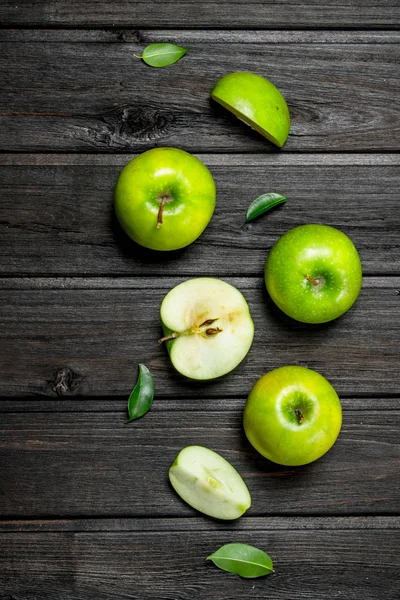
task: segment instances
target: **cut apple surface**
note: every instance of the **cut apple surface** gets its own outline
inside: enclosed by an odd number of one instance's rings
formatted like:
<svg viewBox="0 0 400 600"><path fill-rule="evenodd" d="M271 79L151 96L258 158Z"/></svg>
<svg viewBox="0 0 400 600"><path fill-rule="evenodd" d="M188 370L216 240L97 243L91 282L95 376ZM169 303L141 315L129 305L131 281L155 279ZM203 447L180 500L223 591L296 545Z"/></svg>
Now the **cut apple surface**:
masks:
<svg viewBox="0 0 400 600"><path fill-rule="evenodd" d="M166 342L172 363L179 372L189 378L200 380L207 380L222 376L236 367L243 359L250 349L254 334L254 327L247 303L243 296L236 288L222 280L211 278L199 278L186 281L173 288L165 297L161 306L161 318L165 337L160 340Z"/></svg>
<svg viewBox="0 0 400 600"><path fill-rule="evenodd" d="M219 79L211 93L211 97L241 120L279 147L284 145L289 134L290 126L290 113L286 102L283 96L276 86L260 75L248 72L235 72L226 75Z"/></svg>
<svg viewBox="0 0 400 600"><path fill-rule="evenodd" d="M180 452L169 470L169 477L171 484L180 497L191 506L202 513L218 519L230 520L239 518L251 505L251 498L247 487L240 475L232 465L220 455L206 447L198 446L190 446L185 448Z"/></svg>

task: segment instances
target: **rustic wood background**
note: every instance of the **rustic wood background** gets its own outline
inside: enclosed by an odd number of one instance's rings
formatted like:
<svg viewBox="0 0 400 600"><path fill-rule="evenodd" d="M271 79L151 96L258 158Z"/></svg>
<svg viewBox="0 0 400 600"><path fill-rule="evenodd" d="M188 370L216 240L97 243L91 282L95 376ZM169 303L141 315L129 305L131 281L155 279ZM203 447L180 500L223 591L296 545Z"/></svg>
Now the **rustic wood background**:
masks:
<svg viewBox="0 0 400 600"><path fill-rule="evenodd" d="M400 3L396 0L282 0L278 1L116 0L3 0L0 6L0 235L0 392L0 600L262 600L390 600L399 599L400 491L399 479L400 255L399 177L400 173ZM192 247L165 255L138 248L120 231L112 212L113 187L121 167L137 152L168 144L196 153L211 168L219 191L216 212L204 235ZM241 416L247 393L258 377L268 370L289 363L313 367L330 379L343 399L344 427L336 446L319 462L302 468L284 468L268 463L251 448L242 433ZM175 374L164 349L157 346L160 301L170 288L186 278L203 275L222 276L239 287L249 301L256 326L255 342L245 362L225 379L198 385ZM271 304L264 290L262 271L268 249L285 230L305 222L321 222L338 227L351 236L360 251L365 275L363 289L355 307L337 322L312 328L289 320ZM193 443L206 445L223 454L245 476L254 505L238 523L219 523L200 515L180 501L168 485L167 470L180 448ZM208 99L216 78L232 70L255 70L275 82L287 98L293 119L290 137L281 152ZM269 578L251 581L225 574L204 561L209 552L233 540L260 546L273 556L276 572ZM126 399L135 381L137 362L144 362L154 373L157 395L150 415L126 427ZM157 40L190 46L191 51L178 65L153 70L131 56ZM243 227L244 210L257 195L272 190L287 194L288 204Z"/></svg>

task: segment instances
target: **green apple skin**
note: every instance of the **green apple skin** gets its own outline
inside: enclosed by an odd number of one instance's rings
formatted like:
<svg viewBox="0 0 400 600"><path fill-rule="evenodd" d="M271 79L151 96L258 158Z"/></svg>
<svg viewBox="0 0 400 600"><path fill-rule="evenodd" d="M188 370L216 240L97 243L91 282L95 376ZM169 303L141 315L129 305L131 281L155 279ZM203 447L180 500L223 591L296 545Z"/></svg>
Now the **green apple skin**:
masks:
<svg viewBox="0 0 400 600"><path fill-rule="evenodd" d="M283 147L289 134L290 126L290 113L286 102L280 91L269 81L258 74L247 72L233 72L222 77L216 84L211 93L212 98L273 143L279 147Z"/></svg>
<svg viewBox="0 0 400 600"><path fill-rule="evenodd" d="M197 239L209 223L215 207L216 197L216 189L212 175L204 164L194 156L182 150L174 148L157 148L145 152L133 159L122 169L116 185L114 205L117 217L123 229L137 243L147 248L164 251L174 250L185 247ZM163 210L162 224L157 228L159 210L162 197L168 198Z"/></svg>
<svg viewBox="0 0 400 600"><path fill-rule="evenodd" d="M337 318L347 311L357 299L362 285L362 268L358 253L352 241L343 233L335 228L318 224L310 224L297 227L284 234L275 244L270 252L265 265L265 282L269 295L278 307L287 315L301 322L317 324L327 322Z"/></svg>
<svg viewBox="0 0 400 600"><path fill-rule="evenodd" d="M340 401L333 387L323 376L312 370L297 366L285 366L269 372L258 380L249 395L244 411L243 422L246 435L250 442L259 453L271 461L286 466L298 466L310 463L321 457L333 446L340 432L342 421L342 413Z"/></svg>

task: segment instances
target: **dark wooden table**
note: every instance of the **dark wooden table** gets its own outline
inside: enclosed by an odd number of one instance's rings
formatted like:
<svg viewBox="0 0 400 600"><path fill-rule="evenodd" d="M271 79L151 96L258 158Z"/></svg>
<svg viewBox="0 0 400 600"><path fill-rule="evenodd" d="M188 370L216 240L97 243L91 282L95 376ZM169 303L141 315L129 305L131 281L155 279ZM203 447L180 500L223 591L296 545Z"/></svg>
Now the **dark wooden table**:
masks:
<svg viewBox="0 0 400 600"><path fill-rule="evenodd" d="M390 600L399 599L399 536L400 198L400 44L400 5L398 0L227 1L29 0L3 0L0 6L0 190L0 311L1 459L0 472L0 600L254 600ZM198 241L185 250L164 255L141 250L123 236L113 217L111 196L120 168L137 152L168 144L196 153L212 170L218 189L217 209L210 225ZM330 379L343 401L344 425L336 446L319 462L303 468L280 468L259 457L246 441L241 426L242 409L251 385L266 371L288 363L312 367ZM360 252L365 274L363 289L354 308L335 323L310 328L287 319L267 300L261 272L271 244L290 227L307 222L322 222L339 228L352 237ZM160 334L159 305L166 292L183 279L203 275L222 277L240 287L250 304L256 327L255 342L246 360L227 378L199 385L175 374L164 349L155 343ZM220 452L238 468L250 487L254 505L239 522L222 523L203 517L181 502L168 485L167 470L180 448L199 443ZM275 82L287 98L292 116L291 136L281 152L209 100L209 93L218 77L233 70L255 70ZM263 548L273 557L276 574L261 580L244 580L217 570L204 560L209 553L230 541L243 541ZM135 382L137 362L144 362L154 374L157 392L152 411L144 419L126 426L126 399ZM131 56L156 41L171 41L192 49L180 63L165 69L152 69ZM274 190L287 194L288 204L243 228L244 210L258 194Z"/></svg>

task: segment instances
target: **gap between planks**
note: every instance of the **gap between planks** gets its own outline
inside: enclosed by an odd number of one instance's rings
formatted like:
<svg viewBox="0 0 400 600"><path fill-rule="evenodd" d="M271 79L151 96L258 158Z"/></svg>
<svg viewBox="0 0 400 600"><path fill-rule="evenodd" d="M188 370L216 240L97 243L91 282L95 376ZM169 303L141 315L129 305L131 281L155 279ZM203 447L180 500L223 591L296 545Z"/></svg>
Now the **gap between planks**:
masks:
<svg viewBox="0 0 400 600"><path fill-rule="evenodd" d="M396 516L323 516L293 516L245 517L233 524L194 517L159 517L125 518L105 517L46 519L9 519L0 521L0 532L51 532L58 532L71 531L77 533L86 533L149 532L160 533L174 531L215 531L231 529L242 531L298 530L325 530L400 529L400 517Z"/></svg>
<svg viewBox="0 0 400 600"><path fill-rule="evenodd" d="M25 43L141 43L161 42L168 41L179 43L209 42L216 43L259 44L267 43L272 44L357 44L391 44L400 42L400 31L395 29L372 29L368 30L354 29L309 29L305 28L293 30L287 29L253 29L249 28L237 30L226 28L219 28L195 30L189 28L179 29L141 28L123 27L65 28L54 26L47 27L42 29L38 27L28 28L4 28L0 27L0 43L14 42Z"/></svg>
<svg viewBox="0 0 400 600"><path fill-rule="evenodd" d="M0 397L0 414L14 414L21 413L25 414L44 413L99 413L120 415L125 414L128 395L96 398L92 396L71 396L57 397L23 396L14 398L6 397ZM151 408L151 413L176 412L194 412L199 411L199 407L207 403L207 412L215 414L230 411L241 411L249 394L229 396L207 396L206 401L203 395L192 395L188 398L182 398L178 400L158 394ZM340 398L344 412L370 411L375 412L400 411L400 394L386 394L384 397L376 394L360 394L359 396L342 394Z"/></svg>
<svg viewBox="0 0 400 600"><path fill-rule="evenodd" d="M312 166L330 166L334 167L351 166L369 166L373 167L386 166L400 166L400 153L394 153L386 154L370 152L364 153L328 153L324 152L314 153L280 153L229 153L224 152L218 153L193 153L209 167L222 166L232 167L237 166L262 167L269 166L279 167ZM19 153L0 153L0 166L72 166L76 165L109 166L124 166L130 160L141 153L114 153L110 154L76 153Z"/></svg>
<svg viewBox="0 0 400 600"><path fill-rule="evenodd" d="M175 277L145 276L129 277L124 275L109 277L111 276L92 277L83 275L71 277L59 276L54 277L44 276L22 277L18 276L0 277L0 290L21 290L25 289L56 290L88 290L105 289L109 290L124 289L169 289L188 279L186 276ZM400 286L400 275L387 275L383 276L363 275L363 289L395 288ZM222 278L237 287L245 290L252 289L259 289L263 284L263 277L261 273L259 276L227 276ZM395 293L400 296L400 290L396 290Z"/></svg>

